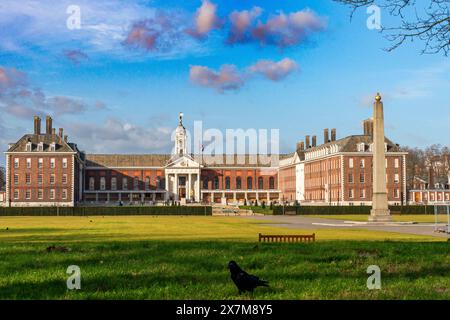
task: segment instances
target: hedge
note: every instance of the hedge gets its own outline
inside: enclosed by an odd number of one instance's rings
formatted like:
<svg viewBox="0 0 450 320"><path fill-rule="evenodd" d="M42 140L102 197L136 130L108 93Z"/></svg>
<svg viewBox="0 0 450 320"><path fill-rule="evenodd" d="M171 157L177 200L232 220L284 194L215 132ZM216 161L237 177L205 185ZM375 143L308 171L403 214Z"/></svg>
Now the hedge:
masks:
<svg viewBox="0 0 450 320"><path fill-rule="evenodd" d="M136 215L212 215L212 206L127 206L121 207L117 206L115 207L33 207L0 207L0 216L83 216L93 216Z"/></svg>
<svg viewBox="0 0 450 320"><path fill-rule="evenodd" d="M295 214L300 215L359 215L357 214L366 215L370 215L371 206L284 206L284 213L290 213L295 211ZM391 214L434 214L434 206L390 206ZM273 215L283 215L283 206L274 206L273 211Z"/></svg>

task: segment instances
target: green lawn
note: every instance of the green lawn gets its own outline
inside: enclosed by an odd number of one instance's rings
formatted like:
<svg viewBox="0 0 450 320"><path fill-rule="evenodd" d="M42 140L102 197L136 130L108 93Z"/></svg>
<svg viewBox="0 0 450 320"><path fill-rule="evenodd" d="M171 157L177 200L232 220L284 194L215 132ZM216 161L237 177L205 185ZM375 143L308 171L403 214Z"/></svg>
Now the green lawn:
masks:
<svg viewBox="0 0 450 320"><path fill-rule="evenodd" d="M450 246L443 239L354 229L348 230L316 230L318 242L305 244L261 244L256 242L258 233L311 233L311 231L297 231L267 226L253 220L233 217L162 217L142 216L108 217L0 217L0 299L251 299L249 295L239 297L226 268L228 260L234 259L245 269L270 281L272 287L257 289L254 299L450 299ZM373 263L381 267L382 290L370 290L366 289L367 267ZM69 265L78 265L81 269L81 291L66 290L66 270ZM51 245L69 246L72 251L47 253L45 248Z"/></svg>

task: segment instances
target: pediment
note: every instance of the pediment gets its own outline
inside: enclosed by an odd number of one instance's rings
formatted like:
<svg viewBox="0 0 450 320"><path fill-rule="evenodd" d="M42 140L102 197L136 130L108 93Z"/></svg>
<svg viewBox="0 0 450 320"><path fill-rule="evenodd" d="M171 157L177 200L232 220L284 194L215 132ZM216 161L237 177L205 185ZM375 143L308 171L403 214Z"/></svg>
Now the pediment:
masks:
<svg viewBox="0 0 450 320"><path fill-rule="evenodd" d="M197 168L201 167L199 163L194 160L189 156L184 155L172 160L166 165L166 168Z"/></svg>

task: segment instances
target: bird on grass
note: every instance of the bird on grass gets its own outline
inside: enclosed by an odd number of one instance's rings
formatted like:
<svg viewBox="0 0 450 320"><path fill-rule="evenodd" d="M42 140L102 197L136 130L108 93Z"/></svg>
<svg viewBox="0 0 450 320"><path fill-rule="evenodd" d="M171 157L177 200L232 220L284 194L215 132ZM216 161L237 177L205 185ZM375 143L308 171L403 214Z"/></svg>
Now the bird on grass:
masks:
<svg viewBox="0 0 450 320"><path fill-rule="evenodd" d="M269 287L268 281L262 280L258 277L253 275L248 274L248 273L241 269L235 261L231 261L227 264L231 274L231 278L235 284L238 289L240 294L246 291L253 293L254 289L260 286Z"/></svg>

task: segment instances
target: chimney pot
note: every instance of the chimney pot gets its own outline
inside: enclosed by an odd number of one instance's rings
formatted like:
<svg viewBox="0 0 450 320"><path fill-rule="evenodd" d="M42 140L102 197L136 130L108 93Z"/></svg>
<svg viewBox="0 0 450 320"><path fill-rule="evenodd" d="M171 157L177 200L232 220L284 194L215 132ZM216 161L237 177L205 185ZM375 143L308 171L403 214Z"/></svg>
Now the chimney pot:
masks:
<svg viewBox="0 0 450 320"><path fill-rule="evenodd" d="M310 147L310 137L311 136L307 135L305 137L305 149L311 148Z"/></svg>
<svg viewBox="0 0 450 320"><path fill-rule="evenodd" d="M336 128L333 128L331 131L331 141L336 141Z"/></svg>
<svg viewBox="0 0 450 320"><path fill-rule="evenodd" d="M316 135L313 135L312 138L312 147L316 147L316 144L317 140Z"/></svg>
<svg viewBox="0 0 450 320"><path fill-rule="evenodd" d="M39 116L34 116L34 134L40 135L41 133L41 120Z"/></svg>
<svg viewBox="0 0 450 320"><path fill-rule="evenodd" d="M52 119L48 114L46 117L46 134L52 134L53 129L52 126Z"/></svg>
<svg viewBox="0 0 450 320"><path fill-rule="evenodd" d="M329 142L329 129L327 128L325 129L324 130L324 144Z"/></svg>
<svg viewBox="0 0 450 320"><path fill-rule="evenodd" d="M56 128L52 128L52 135L56 135Z"/></svg>
<svg viewBox="0 0 450 320"><path fill-rule="evenodd" d="M63 128L59 128L59 136L62 140L63 136Z"/></svg>

